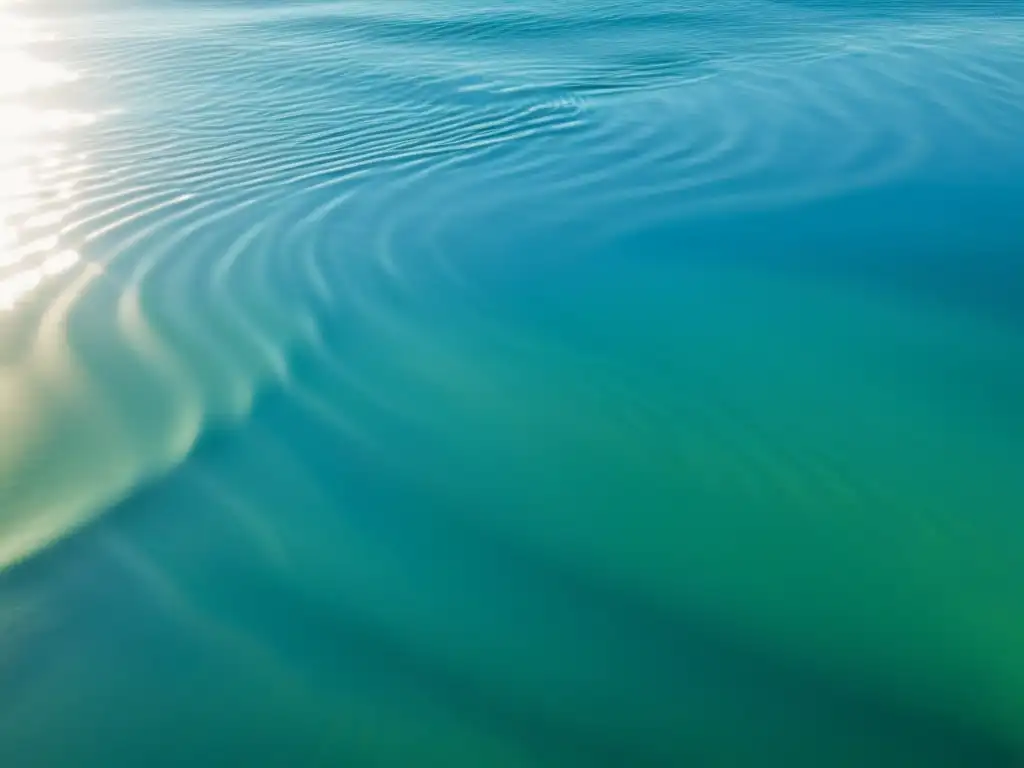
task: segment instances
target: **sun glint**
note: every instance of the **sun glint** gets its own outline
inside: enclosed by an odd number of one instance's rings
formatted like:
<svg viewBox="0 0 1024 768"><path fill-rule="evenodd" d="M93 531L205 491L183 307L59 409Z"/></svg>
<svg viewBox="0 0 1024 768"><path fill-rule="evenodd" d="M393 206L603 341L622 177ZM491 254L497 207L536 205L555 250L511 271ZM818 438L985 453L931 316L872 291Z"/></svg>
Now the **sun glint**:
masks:
<svg viewBox="0 0 1024 768"><path fill-rule="evenodd" d="M58 85L74 82L78 75L62 66L35 56L35 45L54 39L39 31L32 21L13 12L11 3L0 0L0 312L13 310L45 281L67 271L79 261L78 253L61 243L60 226L67 214L77 172L85 167L80 159L70 164L67 143L59 139L71 129L90 121L89 116L39 104L34 95Z"/></svg>

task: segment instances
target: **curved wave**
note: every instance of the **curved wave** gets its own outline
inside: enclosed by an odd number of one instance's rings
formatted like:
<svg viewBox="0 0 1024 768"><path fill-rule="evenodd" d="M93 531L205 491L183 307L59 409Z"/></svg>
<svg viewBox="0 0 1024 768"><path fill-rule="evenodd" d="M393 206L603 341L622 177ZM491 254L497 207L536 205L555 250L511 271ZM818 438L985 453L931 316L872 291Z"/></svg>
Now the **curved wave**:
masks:
<svg viewBox="0 0 1024 768"><path fill-rule="evenodd" d="M422 491L440 530L502 560L536 557L536 569L511 565L516 585L550 584L560 600L604 588L642 591L658 604L696 606L713 638L765 638L769 658L728 650L772 681L796 657L818 669L795 686L801 703L826 689L836 711L893 740L870 708L904 719L916 750L933 724L968 724L934 748L985 756L1017 750L1024 685L1015 649L1024 636L996 616L1013 604L1020 577L1005 529L1022 532L1007 512L1024 494L1013 464L979 428L988 378L1024 382L1012 359L1023 347L1020 328L973 311L943 320L926 289L872 271L869 291L789 273L747 242L747 260L700 253L702 236L728 240L730 224L879 192L975 179L1011 186L1024 168L1024 18L985 14L985 3L886 3L869 13L839 14L826 3L737 0L695 3L526 0L496 11L474 2L124 3L111 0L45 11L53 40L0 31L0 42L37 69L0 95L0 285L0 571L11 571L121 510L183 509L204 499L256 553L271 602L298 601L306 629L320 629L319 601L356 605L379 643L411 625L427 628L429 651L395 643L411 677L442 690L454 710L481 709L487 727L580 759L597 760L567 704L551 701L553 727L521 713L484 649L465 649L481 669L440 674L449 631L376 569L443 581L424 560L397 564L411 547L387 512L407 487ZM112 560L223 649L259 618L210 619L201 598L114 536L103 540ZM992 494L993 523L965 523L973 494L925 473L951 459ZM925 629L945 618L964 632L923 652L908 641L907 605L920 607ZM613 762L634 749L664 765L637 722L606 738ZM975 394L959 399L898 365L904 354ZM323 525L346 555L344 577L332 573L329 543L301 541L300 524ZM680 230L660 268L642 250L669 227ZM902 449L863 457L872 429ZM240 480L243 462L294 481ZM720 563L755 563L764 581L755 585ZM942 344L960 369L943 369L924 352ZM767 551L757 543L789 537L803 548ZM899 670L929 693L885 684ZM1002 424L1001 446L1018 447L1020 432ZM431 524L412 514L414 536L430 539ZM716 517L676 514L690 506L721 510ZM263 626L281 657L291 641ZM687 633L655 622L670 645ZM604 701L592 717L612 719L617 707ZM732 309L765 330L754 339ZM978 544L966 565L955 541ZM699 653L718 658L713 639L698 641ZM857 425L840 417L869 402ZM1020 277L1013 254L996 267ZM669 677L681 685L687 674L677 659ZM862 631L862 648L834 639ZM829 326L809 329L801 311ZM299 523L275 513L290 504ZM331 588L311 599L310 582Z"/></svg>

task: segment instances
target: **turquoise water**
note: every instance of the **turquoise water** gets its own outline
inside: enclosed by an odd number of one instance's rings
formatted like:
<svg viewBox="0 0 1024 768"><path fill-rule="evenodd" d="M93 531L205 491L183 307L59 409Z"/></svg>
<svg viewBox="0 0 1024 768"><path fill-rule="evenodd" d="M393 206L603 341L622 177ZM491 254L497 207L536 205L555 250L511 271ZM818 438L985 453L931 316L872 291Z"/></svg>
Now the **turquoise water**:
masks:
<svg viewBox="0 0 1024 768"><path fill-rule="evenodd" d="M957 766L1015 768L1024 764L1024 8L1008 1L669 0L388 0L36 0L0 3L0 766Z"/></svg>

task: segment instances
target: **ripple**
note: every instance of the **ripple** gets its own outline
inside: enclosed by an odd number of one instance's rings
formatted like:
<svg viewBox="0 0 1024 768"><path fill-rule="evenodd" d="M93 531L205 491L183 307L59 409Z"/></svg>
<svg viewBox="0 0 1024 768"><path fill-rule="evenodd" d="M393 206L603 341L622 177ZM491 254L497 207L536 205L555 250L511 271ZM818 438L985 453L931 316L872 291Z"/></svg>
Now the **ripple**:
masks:
<svg viewBox="0 0 1024 768"><path fill-rule="evenodd" d="M345 305L374 307L379 298L359 298L348 291L367 280L362 259L372 258L405 301L441 274L464 301L471 301L473 266L452 261L460 222L497 216L505 209L529 211L514 229L576 228L593 244L682 217L792 205L936 171L940 165L975 168L997 155L1003 167L1019 160L1021 25L1016 19L976 20L966 28L958 11L837 24L828 14L778 3L735 2L687 7L571 4L555 12L541 3L496 13L472 7L314 3L285 8L223 5L197 13L147 9L82 12L57 29L81 51L85 75L102 71L119 83L119 111L91 128L89 163L40 182L52 190L62 178L78 188L65 210L32 211L31 228L52 232L11 251L15 262L54 249L58 238L86 249L89 269L56 294L39 323L36 359L68 357L102 391L107 352L95 357L65 340L74 326L121 341L116 364L160 385L177 426L165 467L185 456L208 418L244 418L258 389L288 380L288 356L320 337L317 316ZM6 304L74 264L67 249L6 281ZM43 63L25 89L75 80L74 72ZM33 119L65 131L69 117L22 110ZM319 241L326 235L366 247L337 250ZM361 219L343 230L327 224L345 216ZM416 263L403 263L419 242L427 248ZM646 43L642 57L626 49L633 38ZM275 258L280 248L294 249L295 259ZM117 297L111 312L99 295ZM686 52L675 43L688 30Z"/></svg>
<svg viewBox="0 0 1024 768"><path fill-rule="evenodd" d="M439 269L470 291L466 268L445 255L461 221L527 208L521 228L576 227L595 243L681 217L790 205L890 183L959 159L976 169L1001 146L1000 164L1019 161L1021 26L1016 20L978 21L965 28L958 12L838 25L827 15L777 3L738 2L687 7L571 4L556 12L540 4L494 13L456 4L446 8L325 3L282 8L225 5L198 13L145 9L84 12L58 29L82 50L85 74L102 71L119 82L122 112L93 127L88 166L56 169L79 189L65 210L32 212L33 227L51 232L12 251L15 262L54 249L57 237L86 248L90 269L53 298L37 333L38 359L83 355L64 340L72 324L122 341L118 364L148 370L186 421L171 453L182 458L211 414L245 415L258 388L288 379L286 358L317 335L315 315L356 299L334 283L340 259L374 258L397 291L411 270ZM67 249L6 280L6 305L73 264ZM328 221L348 214L364 220L349 232L323 230L369 246L346 257L303 243ZM73 72L43 63L25 89L75 80ZM103 321L102 302L89 298L100 274L118 309ZM64 131L70 118L40 111L31 118ZM406 265L419 236L432 256ZM79 362L102 390L99 361ZM283 263L272 255L285 242L298 256ZM634 37L648 44L642 57L625 50ZM674 32L692 31L682 54ZM258 224L246 223L255 211L267 211ZM611 33L617 44L598 46ZM58 177L40 182L54 190Z"/></svg>
<svg viewBox="0 0 1024 768"><path fill-rule="evenodd" d="M858 432L834 417L846 407L838 380L824 394L784 361L815 356L823 376L850 377L877 408L902 402L896 422L923 466L939 466L945 453L914 437L943 408L920 400L871 353L864 328L844 325L843 315L875 318L889 340L953 338L923 306L923 288L906 289L918 314L799 280L786 285L732 264L686 263L665 287L649 276L602 288L600 252L663 228L784 211L874 191L972 178L1008 185L1024 168L1024 18L987 15L984 4L885 4L850 16L821 3L734 0L695 3L526 0L498 10L475 2L119 3L112 0L68 7L39 3L54 39L19 32L1 38L0 63L32 71L0 85L0 226L0 404L0 432L16 437L0 446L0 570L97 530L155 488L189 486L281 581L317 573L325 553L312 544L313 564L258 495L265 491L283 508L329 510L352 558L368 557L361 536L394 559L404 551L392 533L344 516L362 484L356 465L476 511L439 514L444 531L521 543L524 551L566 551L574 562L605 562L610 540L620 547L606 579L714 614L721 635L763 632L781 659L808 656L848 688L882 688L886 674L911 657L909 678L940 690L935 707L911 692L908 705L977 723L978 740L1011 738L1024 684L1001 640L952 639L916 659L898 613L915 601L984 635L1008 590L986 567L960 564L954 542L966 535L998 548L997 537L964 524L961 505L943 501L921 478L896 477L883 459L858 459ZM114 542L110 555L174 614L223 647L248 636L211 618L143 553ZM437 638L431 651L400 647L412 675L446 691L456 711L498 701L470 680L440 681ZM728 503L721 520L630 518L616 513L632 503L623 489L651 488L674 505ZM986 370L1013 371L1020 330L971 316L960 320L987 344ZM295 498L284 499L285 480L244 487L218 446L295 480ZM777 338L772 350L752 348L723 306L754 306ZM503 700L488 711L524 744L548 731ZM771 578L755 588L713 568L715 558L754 559ZM961 580L918 577L909 547L920 544ZM850 575L825 588L843 599L826 601L811 578L831 555ZM798 556L743 547L781 532L809 544ZM792 307L834 318L840 343L805 328ZM1008 462L975 458L979 475L1017 491ZM393 627L425 618L390 605L367 624ZM560 710L565 753L594 757ZM288 444L288 425L318 435L314 457ZM833 647L827 634L857 631L864 624L864 648ZM590 488L594 517L579 521L550 512L577 507ZM864 582L878 591L877 605L847 605ZM835 624L821 628L800 619L809 604ZM778 385L735 381L736 364ZM857 681L855 658L875 663L870 682ZM966 330L949 354L973 360ZM960 703L975 694L986 702L976 719ZM869 568L860 551L882 551L883 564ZM387 593L369 564L359 578ZM967 598L994 594L990 614ZM895 630L872 622L872 610L893 619ZM612 752L638 736L608 737ZM323 480L338 461L339 489ZM388 493L362 490L384 508ZM744 522L738 508L764 512Z"/></svg>

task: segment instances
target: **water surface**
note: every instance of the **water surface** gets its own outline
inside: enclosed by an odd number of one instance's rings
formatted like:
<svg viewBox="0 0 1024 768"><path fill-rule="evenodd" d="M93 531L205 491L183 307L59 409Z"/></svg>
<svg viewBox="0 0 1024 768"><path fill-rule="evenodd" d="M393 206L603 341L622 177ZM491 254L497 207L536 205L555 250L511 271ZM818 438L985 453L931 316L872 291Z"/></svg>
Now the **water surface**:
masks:
<svg viewBox="0 0 1024 768"><path fill-rule="evenodd" d="M1008 1L516 0L512 1L38 0L0 3L0 695L0 764L15 766L263 765L448 766L1021 766L1024 755L1024 12Z"/></svg>

